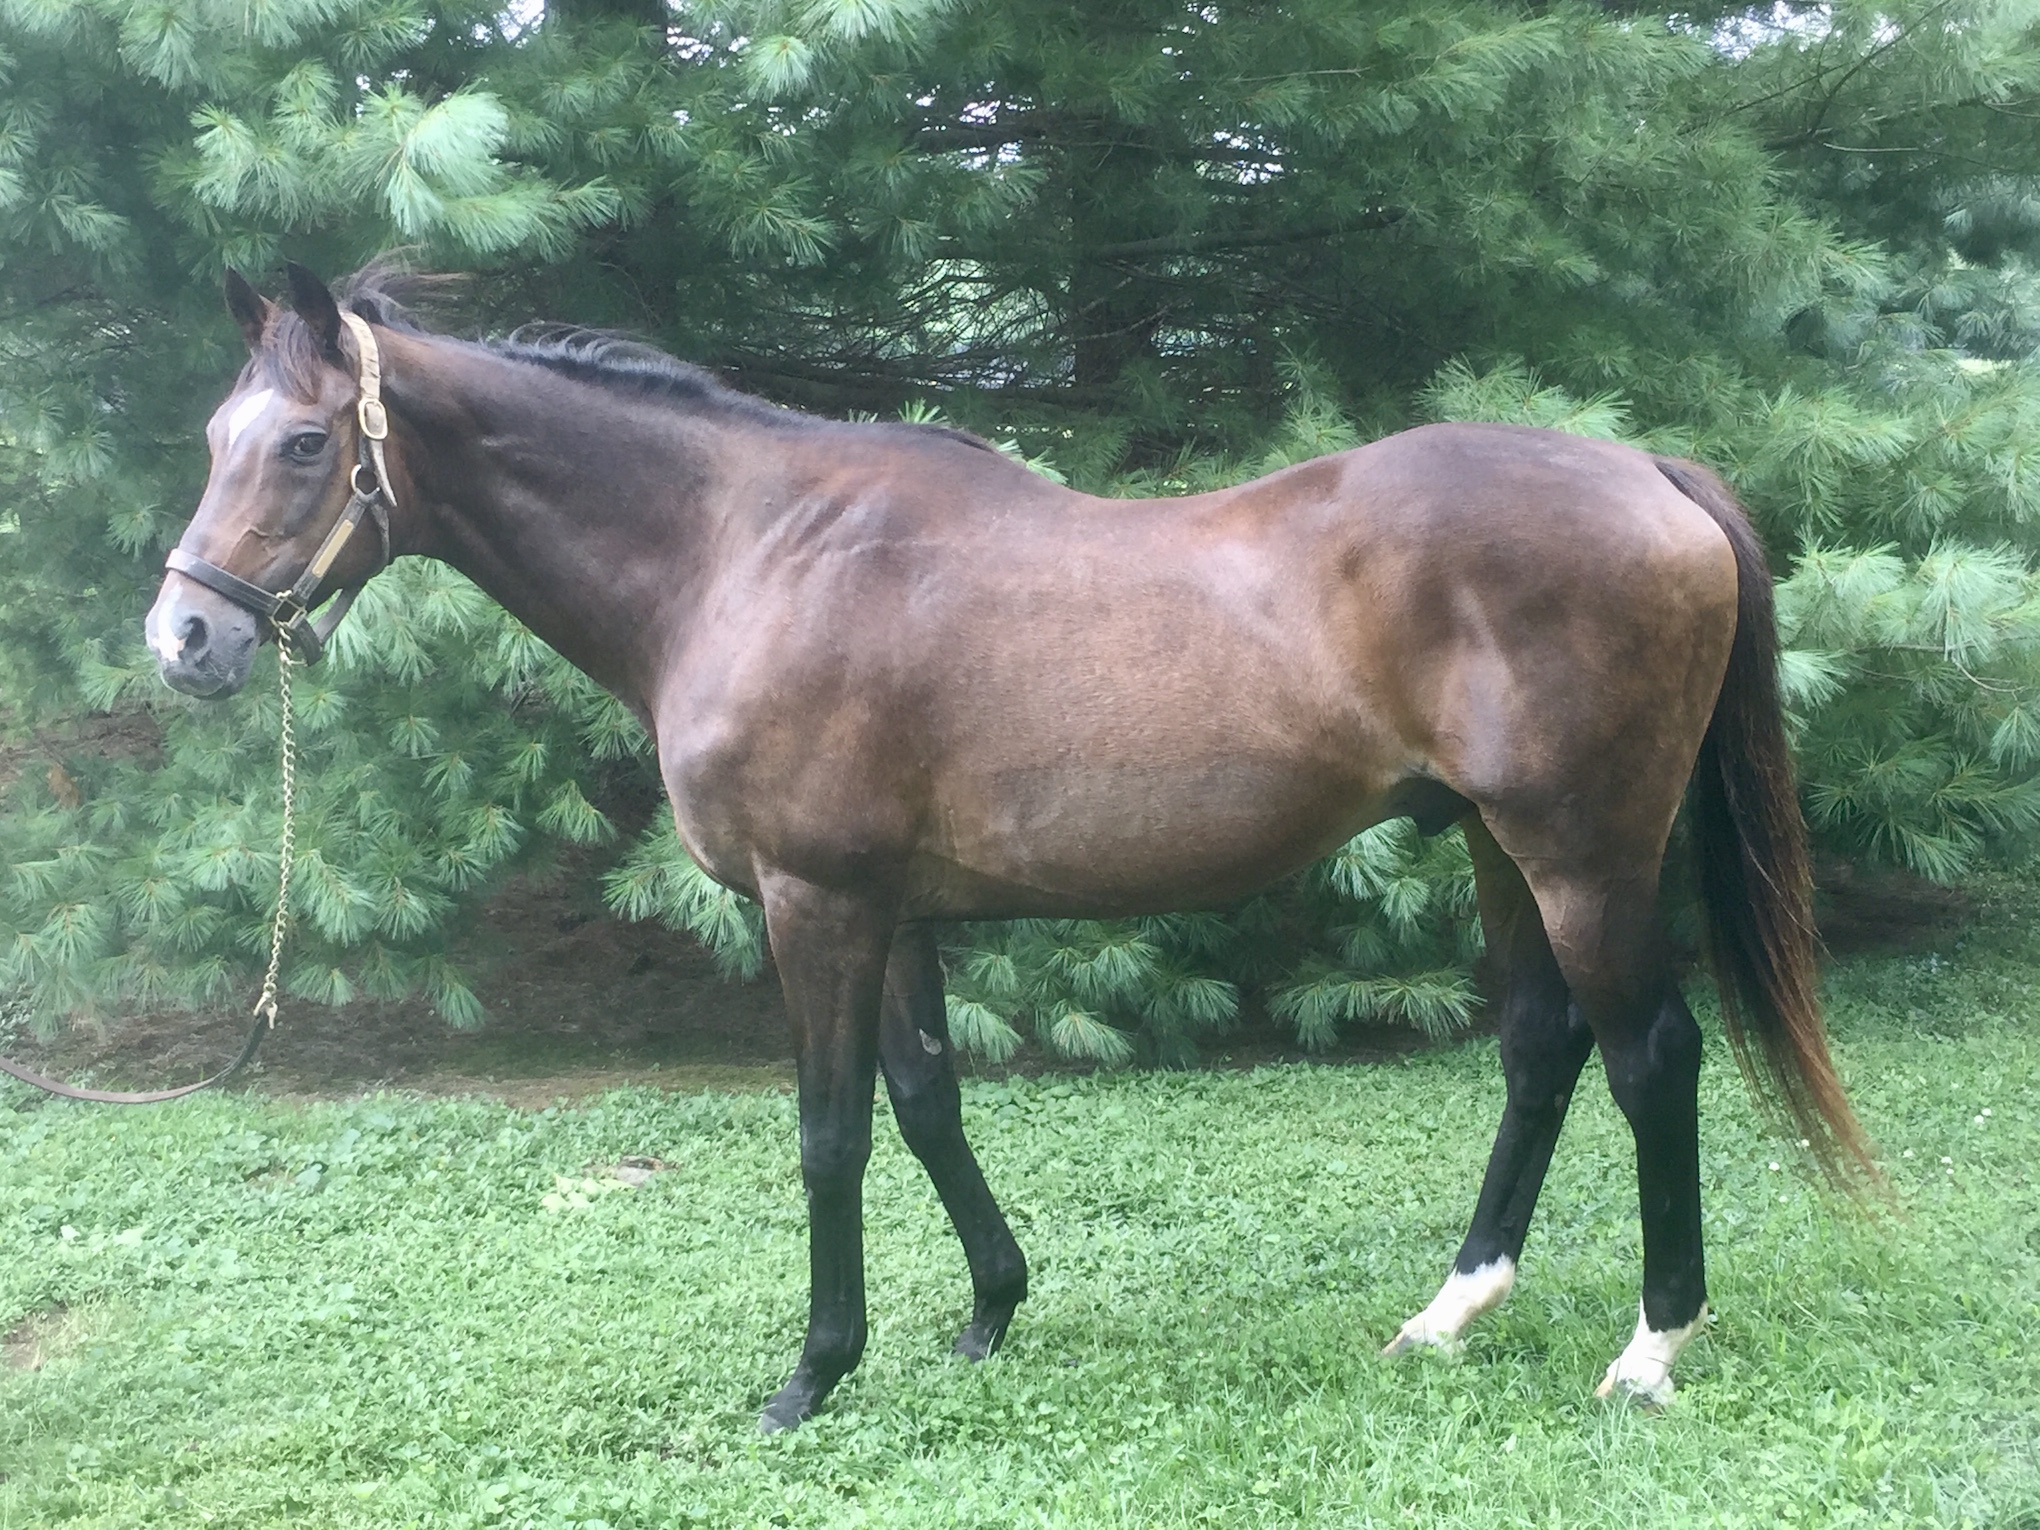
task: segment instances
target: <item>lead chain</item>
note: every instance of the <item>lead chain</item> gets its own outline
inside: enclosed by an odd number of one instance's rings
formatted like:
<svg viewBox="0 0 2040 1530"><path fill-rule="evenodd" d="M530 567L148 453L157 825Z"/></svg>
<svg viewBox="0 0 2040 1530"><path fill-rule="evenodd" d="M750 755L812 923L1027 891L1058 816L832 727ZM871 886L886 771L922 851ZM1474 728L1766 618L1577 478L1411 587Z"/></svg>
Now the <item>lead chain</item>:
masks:
<svg viewBox="0 0 2040 1530"><path fill-rule="evenodd" d="M295 758L291 673L297 662L280 630L277 644L281 714L280 748L283 809L277 904L272 924L269 962L258 1001L252 1014L265 1017L272 1028L276 1022L279 969L288 919L288 898L294 854L294 790Z"/></svg>

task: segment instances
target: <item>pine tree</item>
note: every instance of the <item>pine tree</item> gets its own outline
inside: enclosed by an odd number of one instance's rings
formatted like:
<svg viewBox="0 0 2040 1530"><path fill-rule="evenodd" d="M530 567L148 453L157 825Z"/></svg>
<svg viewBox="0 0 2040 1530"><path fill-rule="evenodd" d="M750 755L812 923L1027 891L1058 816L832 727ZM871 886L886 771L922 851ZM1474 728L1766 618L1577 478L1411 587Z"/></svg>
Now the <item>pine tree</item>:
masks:
<svg viewBox="0 0 2040 1530"><path fill-rule="evenodd" d="M86 710L116 710L147 747L16 774L0 817L0 982L46 1017L212 998L249 979L267 922L278 820L269 694L192 707L157 686L138 620L205 469L199 426L240 359L214 294L224 265L270 272L286 254L335 273L398 244L435 269L476 272L465 321L485 330L541 315L632 328L779 401L836 414L943 413L1084 489L1134 495L1208 488L1431 418L1503 418L1628 439L1714 463L1754 505L1776 560L1807 811L1829 845L1946 878L2027 845L2040 819L2040 586L2034 575L2040 443L2040 21L2029 4L1937 3L1650 7L1422 0L1188 6L1151 0L559 0L542 15L453 0L0 0L0 726L61 741ZM479 1015L446 941L510 869L617 831L597 805L655 790L644 738L626 714L447 570L405 567L376 581L330 661L301 682L307 784L291 990L319 1001L423 992L456 1024ZM958 931L950 956L958 1037L996 1057L1029 1035L1064 1055L1180 1061L1253 1002L1317 1045L1355 1019L1448 1030L1471 1014L1474 934L1463 847L1377 827L1318 868L1234 911L1102 924L1050 921ZM764 960L757 912L701 876L657 816L607 874L612 907L692 931L739 973Z"/></svg>

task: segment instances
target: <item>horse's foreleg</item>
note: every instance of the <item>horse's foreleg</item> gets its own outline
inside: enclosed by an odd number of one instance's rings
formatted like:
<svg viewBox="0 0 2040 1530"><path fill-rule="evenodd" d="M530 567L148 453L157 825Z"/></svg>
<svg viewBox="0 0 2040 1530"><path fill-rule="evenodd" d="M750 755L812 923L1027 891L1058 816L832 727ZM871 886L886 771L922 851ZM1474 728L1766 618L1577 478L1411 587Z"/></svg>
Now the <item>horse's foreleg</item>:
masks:
<svg viewBox="0 0 2040 1530"><path fill-rule="evenodd" d="M925 1167L963 1245L974 1288L974 1314L954 1345L956 1352L976 1361L998 1349L1017 1305L1027 1295L1026 1261L989 1189L964 1134L946 1019L941 967L931 926L911 923L897 931L886 975L881 1031L881 1063L896 1119L905 1142Z"/></svg>
<svg viewBox="0 0 2040 1530"><path fill-rule="evenodd" d="M1577 1079L1594 1041L1571 997L1546 937L1538 909L1521 875L1476 816L1463 821L1473 860L1489 963L1501 986L1499 1039L1508 1097L1469 1230L1448 1278L1427 1308L1407 1321L1383 1353L1400 1354L1426 1344L1450 1344L1477 1317L1501 1303L1513 1284L1528 1228Z"/></svg>
<svg viewBox="0 0 2040 1530"><path fill-rule="evenodd" d="M791 1018L797 1058L801 1165L810 1217L811 1291L810 1320L802 1353L791 1379L766 1403L759 1426L769 1432L797 1424L812 1413L835 1384L859 1362L866 1340L861 1188L869 1153L883 975L894 922L891 905L883 900L831 892L787 877L760 878L768 932Z"/></svg>

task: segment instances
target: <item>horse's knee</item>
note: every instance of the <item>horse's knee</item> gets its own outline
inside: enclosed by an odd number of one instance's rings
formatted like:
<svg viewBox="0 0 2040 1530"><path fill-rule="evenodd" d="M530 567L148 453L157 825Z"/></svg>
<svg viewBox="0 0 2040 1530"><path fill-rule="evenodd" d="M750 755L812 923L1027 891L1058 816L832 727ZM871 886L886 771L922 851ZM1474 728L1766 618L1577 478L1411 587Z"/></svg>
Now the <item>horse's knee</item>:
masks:
<svg viewBox="0 0 2040 1530"><path fill-rule="evenodd" d="M910 999L900 1001L909 1008L904 1015L890 1014L882 1042L881 1068L898 1129L910 1149L925 1162L931 1153L951 1151L961 1140L961 1095L944 1034L933 1034L914 1021Z"/></svg>
<svg viewBox="0 0 2040 1530"><path fill-rule="evenodd" d="M895 1113L903 1141L916 1158L924 1163L933 1157L952 1154L965 1145L961 1130L959 1113L942 1111L934 1102L920 1102L903 1107L895 1105Z"/></svg>
<svg viewBox="0 0 2040 1530"><path fill-rule="evenodd" d="M871 1153L871 1139L868 1131L858 1132L823 1127L802 1131L800 1157L803 1181L812 1192L860 1183Z"/></svg>

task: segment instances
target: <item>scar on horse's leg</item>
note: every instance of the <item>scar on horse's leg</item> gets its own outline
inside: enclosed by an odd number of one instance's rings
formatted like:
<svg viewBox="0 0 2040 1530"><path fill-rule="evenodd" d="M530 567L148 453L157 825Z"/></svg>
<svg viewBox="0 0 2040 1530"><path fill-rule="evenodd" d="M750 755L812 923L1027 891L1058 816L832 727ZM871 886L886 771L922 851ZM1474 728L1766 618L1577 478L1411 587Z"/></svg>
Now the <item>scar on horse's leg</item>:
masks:
<svg viewBox="0 0 2040 1530"><path fill-rule="evenodd" d="M794 1425L811 1415L834 1385L858 1363L867 1340L860 1189L869 1154L883 974L894 923L889 901L827 891L786 877L760 877L768 933L788 1005L797 1056L801 1167L809 1209L811 1272L810 1320L801 1356L791 1379L766 1403L759 1425L766 1433Z"/></svg>
<svg viewBox="0 0 2040 1530"><path fill-rule="evenodd" d="M1573 916L1550 934L1561 967L1601 1049L1611 1093L1631 1127L1636 1147L1644 1262L1640 1317L1631 1341L1609 1367L1596 1395L1618 1394L1654 1407L1672 1396L1672 1366L1679 1352L1704 1326L1707 1311L1699 1181L1697 1088L1702 1036L1673 979L1656 913L1656 867L1648 875L1578 880L1567 886L1539 886L1540 900Z"/></svg>
<svg viewBox="0 0 2040 1530"><path fill-rule="evenodd" d="M971 1319L955 1342L955 1352L978 1361L996 1351L1027 1288L1027 1263L988 1187L964 1133L946 1018L942 974L933 928L925 924L909 924L896 933L886 977L881 1029L881 1064L901 1136L926 1169L962 1243L972 1278L975 1302Z"/></svg>
<svg viewBox="0 0 2040 1530"><path fill-rule="evenodd" d="M1383 1352L1390 1355L1453 1342L1474 1319L1501 1303L1513 1284L1528 1228L1578 1076L1592 1047L1592 1034L1571 999L1546 937L1539 910L1515 864L1502 851L1476 814L1462 820L1472 858L1490 969L1499 986L1499 1039L1508 1097L1469 1230L1450 1274L1429 1306L1408 1320Z"/></svg>

